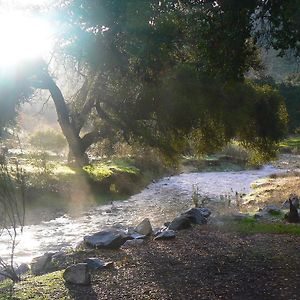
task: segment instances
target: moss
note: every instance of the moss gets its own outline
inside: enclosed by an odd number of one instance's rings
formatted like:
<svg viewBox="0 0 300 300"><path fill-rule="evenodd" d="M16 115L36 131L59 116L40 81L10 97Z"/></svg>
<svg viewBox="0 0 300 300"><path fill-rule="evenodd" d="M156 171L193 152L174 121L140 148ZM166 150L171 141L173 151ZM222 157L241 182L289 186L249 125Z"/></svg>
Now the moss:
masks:
<svg viewBox="0 0 300 300"><path fill-rule="evenodd" d="M115 173L123 173L134 174L136 175L140 173L139 169L128 163L128 161L122 160L106 160L106 161L98 163L94 165L84 166L84 170L92 179L96 181L100 181L104 179L105 178L109 177Z"/></svg>

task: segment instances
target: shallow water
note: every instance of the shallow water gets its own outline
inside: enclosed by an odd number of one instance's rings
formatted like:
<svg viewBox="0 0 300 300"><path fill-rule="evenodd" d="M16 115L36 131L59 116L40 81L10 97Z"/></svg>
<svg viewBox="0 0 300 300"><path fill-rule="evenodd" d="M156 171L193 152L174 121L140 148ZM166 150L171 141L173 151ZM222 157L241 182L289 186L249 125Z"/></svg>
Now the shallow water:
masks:
<svg viewBox="0 0 300 300"><path fill-rule="evenodd" d="M166 177L154 183L152 183L141 192L124 201L115 201L114 206L108 205L97 206L88 208L77 217L73 217L67 214L49 221L34 225L25 226L23 234L15 251L15 259L17 263L26 262L30 262L32 258L40 255L46 252L57 251L74 246L83 239L84 236L101 230L106 227L116 226L120 227L133 226L139 223L143 218L148 217L153 225L159 227L165 222L173 218L180 213L192 206L191 196L193 192L193 187L197 186L201 195L212 198L219 198L220 195L229 194L237 192L242 193L248 193L250 190L250 184L259 178L267 176L279 170L269 166L267 166L259 170L255 170L234 172L221 172L191 173L178 175L170 177ZM7 247L9 244L9 237L5 234L1 236L0 245L0 257L7 259L10 252Z"/></svg>

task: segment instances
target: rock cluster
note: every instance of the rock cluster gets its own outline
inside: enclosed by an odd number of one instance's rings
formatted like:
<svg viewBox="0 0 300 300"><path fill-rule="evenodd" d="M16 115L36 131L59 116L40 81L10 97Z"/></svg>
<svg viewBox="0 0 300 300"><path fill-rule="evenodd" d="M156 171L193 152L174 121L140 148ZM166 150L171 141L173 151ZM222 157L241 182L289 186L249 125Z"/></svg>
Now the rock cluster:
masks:
<svg viewBox="0 0 300 300"><path fill-rule="evenodd" d="M125 249L136 247L144 243L146 239L152 236L154 240L170 240L176 238L176 231L189 228L194 224L202 225L207 223L207 220L211 213L209 209L205 208L193 208L178 216L170 222L166 223L161 229L153 230L150 220L146 218L139 223L136 227L131 227L125 230L111 228L111 229L101 231L91 235L85 236L82 244L81 242L80 247L85 246L90 248ZM106 262L96 258L88 258L84 262L72 265L67 267L63 274L64 281L69 284L74 284L83 285L90 284L91 280L91 272L98 271L113 266L113 262ZM46 253L43 255L34 259L31 264L31 271L33 275L38 275L53 271L57 268L57 262L61 262L65 260L67 254L63 252L58 252L56 253Z"/></svg>

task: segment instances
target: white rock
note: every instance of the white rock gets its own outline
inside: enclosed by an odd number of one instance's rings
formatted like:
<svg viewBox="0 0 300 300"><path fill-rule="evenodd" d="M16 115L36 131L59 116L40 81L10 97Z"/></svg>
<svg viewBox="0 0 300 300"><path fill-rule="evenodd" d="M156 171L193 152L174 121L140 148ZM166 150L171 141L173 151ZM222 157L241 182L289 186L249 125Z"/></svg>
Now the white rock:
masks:
<svg viewBox="0 0 300 300"><path fill-rule="evenodd" d="M152 226L149 219L147 218L145 219L138 225L137 226L135 229L135 231L142 235L143 235L147 236L152 234L153 232Z"/></svg>

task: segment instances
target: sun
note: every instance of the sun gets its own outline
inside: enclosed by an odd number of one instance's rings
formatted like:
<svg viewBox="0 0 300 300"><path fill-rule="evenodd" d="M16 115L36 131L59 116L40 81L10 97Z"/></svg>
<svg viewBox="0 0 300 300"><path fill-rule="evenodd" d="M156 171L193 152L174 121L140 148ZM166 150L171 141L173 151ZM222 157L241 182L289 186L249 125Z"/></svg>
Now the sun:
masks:
<svg viewBox="0 0 300 300"><path fill-rule="evenodd" d="M25 15L19 12L0 13L0 65L1 67L5 66L10 67L29 60L46 57L50 53L52 46L52 32L50 24L46 20L31 16Z"/></svg>

